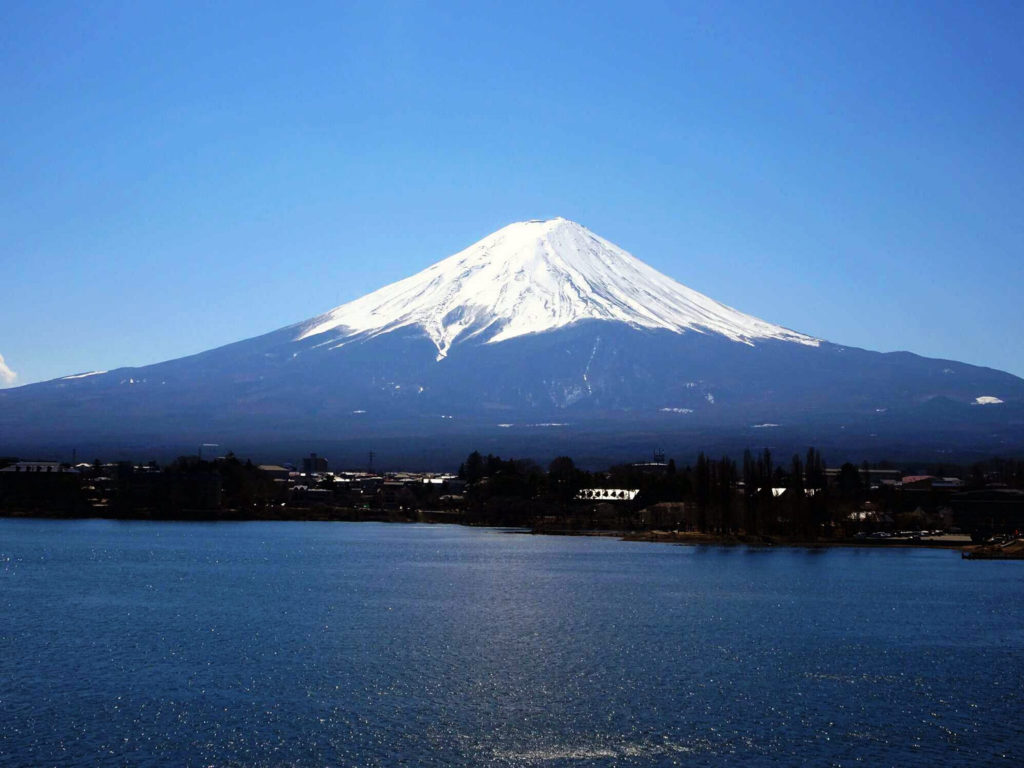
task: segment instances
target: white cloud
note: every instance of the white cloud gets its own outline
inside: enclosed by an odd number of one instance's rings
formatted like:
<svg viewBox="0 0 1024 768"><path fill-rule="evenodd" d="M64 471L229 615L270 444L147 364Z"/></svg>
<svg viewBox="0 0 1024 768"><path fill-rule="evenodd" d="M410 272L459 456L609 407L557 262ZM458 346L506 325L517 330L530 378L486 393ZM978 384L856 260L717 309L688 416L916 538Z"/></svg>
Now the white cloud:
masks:
<svg viewBox="0 0 1024 768"><path fill-rule="evenodd" d="M17 378L17 373L8 367L2 355L0 355L0 386L12 386Z"/></svg>

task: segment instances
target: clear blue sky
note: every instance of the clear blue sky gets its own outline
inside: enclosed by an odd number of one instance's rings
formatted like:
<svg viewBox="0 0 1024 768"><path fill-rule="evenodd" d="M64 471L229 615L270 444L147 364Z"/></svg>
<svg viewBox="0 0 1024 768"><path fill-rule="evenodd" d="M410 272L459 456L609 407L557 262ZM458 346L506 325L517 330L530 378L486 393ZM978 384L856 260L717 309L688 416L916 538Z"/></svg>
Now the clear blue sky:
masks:
<svg viewBox="0 0 1024 768"><path fill-rule="evenodd" d="M310 317L425 267L512 221L561 215L579 221L679 281L753 315L840 343L959 359L1024 374L1024 4L1017 2L737 2L423 3L375 2L291 4L6 2L0 5L0 353L21 384L88 370L152 363L252 336Z"/></svg>

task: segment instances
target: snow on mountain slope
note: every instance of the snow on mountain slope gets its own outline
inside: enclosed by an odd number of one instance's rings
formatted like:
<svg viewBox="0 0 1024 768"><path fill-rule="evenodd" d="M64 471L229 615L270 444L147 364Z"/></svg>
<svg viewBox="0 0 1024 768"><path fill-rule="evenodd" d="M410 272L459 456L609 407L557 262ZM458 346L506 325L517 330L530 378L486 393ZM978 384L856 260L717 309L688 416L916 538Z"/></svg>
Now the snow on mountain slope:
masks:
<svg viewBox="0 0 1024 768"><path fill-rule="evenodd" d="M685 286L647 266L627 252L576 223L558 218L510 224L462 251L410 277L380 289L300 325L297 340L335 331L324 343L342 346L348 337L380 334L410 326L420 326L438 348L438 360L444 358L456 341L476 338L491 343L558 328L586 319L618 321L636 327L719 334L747 345L758 339L778 339L817 347L818 340L739 312Z"/></svg>

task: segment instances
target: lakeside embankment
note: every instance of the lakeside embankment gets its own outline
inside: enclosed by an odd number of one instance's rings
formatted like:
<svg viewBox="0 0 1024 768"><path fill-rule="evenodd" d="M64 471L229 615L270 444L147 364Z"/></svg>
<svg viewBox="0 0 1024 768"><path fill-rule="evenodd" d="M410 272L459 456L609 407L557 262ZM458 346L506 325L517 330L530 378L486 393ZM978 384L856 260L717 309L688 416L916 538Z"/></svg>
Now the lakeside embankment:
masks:
<svg viewBox="0 0 1024 768"><path fill-rule="evenodd" d="M694 532L655 531L626 534L622 539L636 541L654 541L687 544L704 544L762 546L792 546L807 547L834 546L880 548L905 547L959 549L971 544L970 535L960 534L946 534L924 537L903 537L895 536L883 539L857 538L829 539L804 539L796 537L770 536L759 537L749 536L719 536Z"/></svg>
<svg viewBox="0 0 1024 768"><path fill-rule="evenodd" d="M990 560L1024 560L1024 539L1018 538L1012 538L1000 542L963 548L963 557L967 559Z"/></svg>
<svg viewBox="0 0 1024 768"><path fill-rule="evenodd" d="M925 548L973 551L976 547L971 545L971 537L965 534L945 534L923 537L901 537L897 536L881 539L857 538L829 539L807 539L794 537L770 536L727 535L690 531L664 531L660 530L642 531L570 530L535 530L531 533L547 535L594 536L617 538L625 541L667 543L685 545L775 547L858 547L878 549L891 548Z"/></svg>
<svg viewBox="0 0 1024 768"><path fill-rule="evenodd" d="M897 548L923 548L961 550L965 557L976 559L1024 559L1024 541L1016 540L1018 545L972 545L970 535L945 533L931 536L893 536L879 539L871 538L811 539L781 536L758 536L739 534L721 534L693 531L657 530L624 530L536 527L527 526L516 530L521 533L537 535L614 538L625 541L663 543L694 546L727 546L819 548L826 547L853 547L874 549ZM403 515L372 513L366 510L332 510L293 508L280 510L277 515L253 515L234 510L225 510L214 516L195 510L182 510L180 514L171 516L121 515L93 510L93 514L71 516L54 514L45 510L0 510L0 516L13 519L108 520L166 522L377 522L401 524L447 524L475 528L496 526L461 521L456 515L439 515L435 512L417 511L411 515Z"/></svg>

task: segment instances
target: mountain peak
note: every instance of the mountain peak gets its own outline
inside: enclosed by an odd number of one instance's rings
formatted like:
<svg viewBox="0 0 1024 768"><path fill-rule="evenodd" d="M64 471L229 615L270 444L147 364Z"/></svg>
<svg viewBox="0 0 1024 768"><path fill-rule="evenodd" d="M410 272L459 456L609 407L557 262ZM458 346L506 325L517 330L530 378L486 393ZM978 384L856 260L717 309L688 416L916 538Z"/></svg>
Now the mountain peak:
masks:
<svg viewBox="0 0 1024 768"><path fill-rule="evenodd" d="M373 336L410 326L420 326L438 349L438 360L446 357L454 343L473 338L490 343L559 328L585 319L613 321L644 328L719 334L748 345L759 339L776 339L817 346L818 340L744 314L674 281L578 223L560 217L511 223L465 249L408 278L392 284L299 325L297 340L328 333L323 343L341 346L352 339Z"/></svg>

